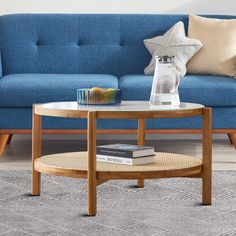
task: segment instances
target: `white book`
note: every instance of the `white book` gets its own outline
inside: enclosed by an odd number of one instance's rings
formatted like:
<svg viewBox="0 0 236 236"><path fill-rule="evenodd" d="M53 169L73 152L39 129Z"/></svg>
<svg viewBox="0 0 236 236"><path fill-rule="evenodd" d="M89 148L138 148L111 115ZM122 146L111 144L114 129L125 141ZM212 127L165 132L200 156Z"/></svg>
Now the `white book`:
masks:
<svg viewBox="0 0 236 236"><path fill-rule="evenodd" d="M154 162L154 156L149 156L137 158L133 159L134 158L126 158L111 156L101 155L97 155L97 161L105 162L110 163L122 164L129 165L134 165L149 164Z"/></svg>

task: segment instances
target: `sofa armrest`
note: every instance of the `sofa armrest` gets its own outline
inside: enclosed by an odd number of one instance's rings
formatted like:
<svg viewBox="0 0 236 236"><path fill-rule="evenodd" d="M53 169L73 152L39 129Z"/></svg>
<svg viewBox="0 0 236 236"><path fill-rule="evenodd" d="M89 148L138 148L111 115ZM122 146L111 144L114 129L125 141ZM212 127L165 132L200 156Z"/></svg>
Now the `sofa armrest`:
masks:
<svg viewBox="0 0 236 236"><path fill-rule="evenodd" d="M1 79L3 74L2 73L2 63L1 50L0 53L0 79Z"/></svg>

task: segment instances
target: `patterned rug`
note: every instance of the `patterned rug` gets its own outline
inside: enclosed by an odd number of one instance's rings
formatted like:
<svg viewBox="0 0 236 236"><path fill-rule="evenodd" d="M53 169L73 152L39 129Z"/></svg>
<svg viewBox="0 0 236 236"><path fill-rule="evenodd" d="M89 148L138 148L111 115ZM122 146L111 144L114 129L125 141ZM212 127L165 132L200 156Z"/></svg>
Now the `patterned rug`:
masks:
<svg viewBox="0 0 236 236"><path fill-rule="evenodd" d="M236 171L215 171L213 177L214 182L213 201L213 206L201 206L201 185L200 180L192 179L165 179L145 182L145 188L141 189L136 189L134 181L110 181L98 187L98 213L96 217L89 217L86 215L87 209L87 193L86 180L47 176L43 174L42 181L42 195L39 197L30 196L30 190L31 176L29 171L0 171L0 235L19 236L24 235L58 235L73 236L71 235L88 236L127 236L156 236L160 235L169 236L179 236L192 235L196 236L209 235L215 236L219 235L224 236L236 235Z"/></svg>

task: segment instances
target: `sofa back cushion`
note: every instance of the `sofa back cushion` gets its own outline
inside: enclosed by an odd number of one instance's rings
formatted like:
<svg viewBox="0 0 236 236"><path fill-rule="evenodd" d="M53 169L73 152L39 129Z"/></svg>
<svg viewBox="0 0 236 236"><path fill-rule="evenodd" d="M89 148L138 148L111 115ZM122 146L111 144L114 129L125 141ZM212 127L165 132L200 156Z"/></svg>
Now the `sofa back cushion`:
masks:
<svg viewBox="0 0 236 236"><path fill-rule="evenodd" d="M0 47L2 58L3 71L4 75L8 74L25 73L42 73L91 74L96 73L111 74L119 76L126 74L143 74L143 70L148 64L150 60L150 56L143 43L143 39L153 37L164 33L173 25L179 21L183 21L187 29L188 15L111 15L77 14L16 14L10 15L0 16ZM226 18L233 18L228 16Z"/></svg>

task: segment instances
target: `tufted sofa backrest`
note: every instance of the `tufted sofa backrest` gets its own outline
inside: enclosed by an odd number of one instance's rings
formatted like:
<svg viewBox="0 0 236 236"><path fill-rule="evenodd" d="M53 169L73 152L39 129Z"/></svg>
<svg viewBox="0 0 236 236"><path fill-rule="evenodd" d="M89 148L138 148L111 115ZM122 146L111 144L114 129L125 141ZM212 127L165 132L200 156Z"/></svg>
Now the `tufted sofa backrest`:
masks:
<svg viewBox="0 0 236 236"><path fill-rule="evenodd" d="M102 73L111 74L119 76L126 74L142 74L150 59L150 55L145 48L143 42L144 39L165 33L172 25L179 21L183 21L187 27L188 15L107 15L85 14L16 14L14 15L6 15L0 17L0 47L2 60L3 74L28 73L68 73L73 74L78 73L93 74ZM233 18L225 16L224 18Z"/></svg>

